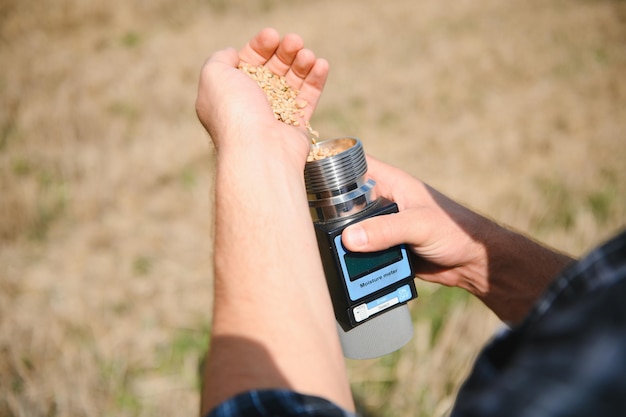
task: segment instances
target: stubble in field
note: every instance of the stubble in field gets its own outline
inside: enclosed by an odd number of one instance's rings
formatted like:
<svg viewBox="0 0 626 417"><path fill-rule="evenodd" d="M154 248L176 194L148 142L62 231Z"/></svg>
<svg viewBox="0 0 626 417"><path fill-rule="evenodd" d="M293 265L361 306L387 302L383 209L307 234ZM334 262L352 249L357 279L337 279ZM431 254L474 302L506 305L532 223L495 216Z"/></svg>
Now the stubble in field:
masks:
<svg viewBox="0 0 626 417"><path fill-rule="evenodd" d="M0 1L0 332L0 415L57 416L109 415L126 416L195 415L198 408L198 366L207 345L211 310L212 151L193 109L200 66L210 52L228 46L240 46L263 26L301 33L310 48L331 63L331 76L312 122L323 138L348 135L359 137L369 153L406 170L474 208L578 256L622 226L626 209L626 54L625 3L616 1L464 1L455 3L394 1L240 1L142 2L63 0L50 7L34 0ZM421 297L412 304L416 336L401 351L377 360L347 362L356 397L371 416L445 415L478 350L500 324L483 306L460 291L418 283Z"/></svg>

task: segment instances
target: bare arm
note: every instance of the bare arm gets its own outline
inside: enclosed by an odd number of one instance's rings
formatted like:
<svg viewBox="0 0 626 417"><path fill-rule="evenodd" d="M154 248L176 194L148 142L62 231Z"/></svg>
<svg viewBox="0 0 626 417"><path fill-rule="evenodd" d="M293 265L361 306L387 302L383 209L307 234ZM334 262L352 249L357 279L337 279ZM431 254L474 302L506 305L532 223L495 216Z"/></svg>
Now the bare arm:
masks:
<svg viewBox="0 0 626 417"><path fill-rule="evenodd" d="M265 64L277 73L288 74L291 83L300 88L313 108L327 76L328 65L303 48L300 37L289 35L280 42L275 31L263 31L238 53L233 50L218 51L207 62L202 71L196 107L200 120L210 133L217 149L215 259L215 296L211 342L205 373L202 401L203 414L235 394L254 389L271 388L286 388L326 398L349 410L354 409L330 302L307 204L302 170L310 147L304 132L275 120L264 95L255 83L236 68L240 58L254 65Z"/></svg>
<svg viewBox="0 0 626 417"><path fill-rule="evenodd" d="M410 244L415 254L417 276L427 281L464 288L479 298L503 320L510 323L519 322L558 272L571 262L572 258L544 246L520 234L501 226L489 219L464 207L408 174L369 157L369 175L375 179L380 193L398 203L400 213L366 220L359 225L348 228L343 233L344 242L349 249L357 251L367 251L378 250L404 242Z"/></svg>

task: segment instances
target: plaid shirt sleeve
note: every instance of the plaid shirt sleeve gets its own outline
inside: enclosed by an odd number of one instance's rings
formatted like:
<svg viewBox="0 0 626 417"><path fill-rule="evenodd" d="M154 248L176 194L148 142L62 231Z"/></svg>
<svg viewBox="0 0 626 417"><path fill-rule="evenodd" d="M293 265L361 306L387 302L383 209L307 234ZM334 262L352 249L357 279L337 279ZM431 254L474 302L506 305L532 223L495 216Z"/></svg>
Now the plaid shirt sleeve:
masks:
<svg viewBox="0 0 626 417"><path fill-rule="evenodd" d="M562 273L552 284L522 324L499 337L486 347L477 360L473 370L458 394L452 417L489 417L620 416L626 414L626 232L623 232Z"/></svg>
<svg viewBox="0 0 626 417"><path fill-rule="evenodd" d="M301 394L289 390L272 389L244 392L222 403L206 417L332 417L356 417L356 415L341 408L329 401L319 397Z"/></svg>

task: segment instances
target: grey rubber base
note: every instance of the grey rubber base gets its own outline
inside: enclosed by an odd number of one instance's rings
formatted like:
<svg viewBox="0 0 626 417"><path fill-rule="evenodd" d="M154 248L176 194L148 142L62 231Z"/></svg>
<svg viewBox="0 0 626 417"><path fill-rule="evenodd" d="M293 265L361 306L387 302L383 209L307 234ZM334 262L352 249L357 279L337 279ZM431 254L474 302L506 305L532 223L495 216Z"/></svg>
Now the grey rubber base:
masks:
<svg viewBox="0 0 626 417"><path fill-rule="evenodd" d="M354 328L347 332L343 330L341 326L337 324L338 333L345 358L356 359L368 359L382 356L398 350L408 342L413 337L413 326L408 306L405 304L382 314Z"/></svg>

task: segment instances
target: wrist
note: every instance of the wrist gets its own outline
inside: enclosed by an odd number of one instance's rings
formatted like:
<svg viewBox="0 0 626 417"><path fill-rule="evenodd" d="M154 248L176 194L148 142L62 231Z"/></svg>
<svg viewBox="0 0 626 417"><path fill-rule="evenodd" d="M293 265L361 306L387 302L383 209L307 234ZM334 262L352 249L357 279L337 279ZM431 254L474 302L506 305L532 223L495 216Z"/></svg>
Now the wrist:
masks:
<svg viewBox="0 0 626 417"><path fill-rule="evenodd" d="M499 316L505 322L516 323L522 320L556 275L571 262L572 258L544 246L522 234L494 223L492 232L486 243L486 258L487 264L486 285L487 291L478 297Z"/></svg>
<svg viewBox="0 0 626 417"><path fill-rule="evenodd" d="M269 162L274 165L297 169L302 174L310 146L310 141L304 132L298 129L284 125L280 122L266 126L239 126L230 130L224 140L215 140L218 159L228 159L247 160L253 164Z"/></svg>

